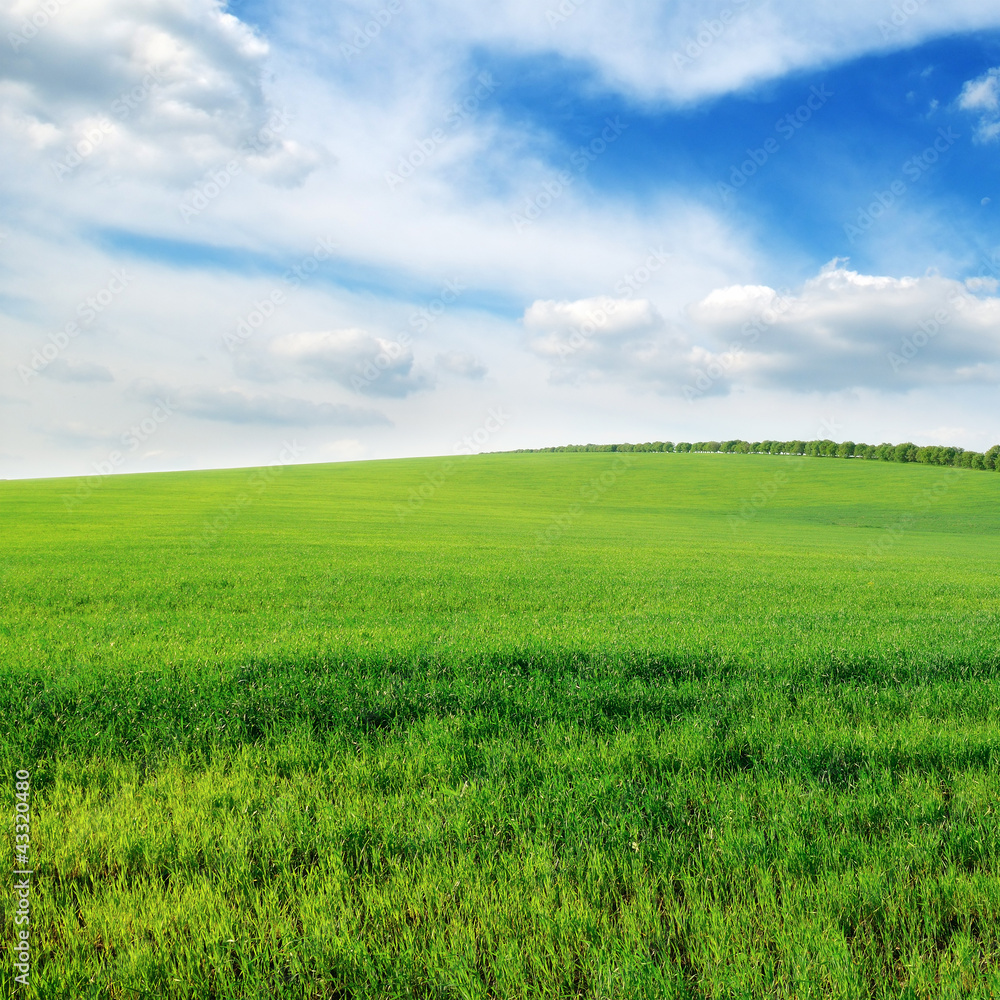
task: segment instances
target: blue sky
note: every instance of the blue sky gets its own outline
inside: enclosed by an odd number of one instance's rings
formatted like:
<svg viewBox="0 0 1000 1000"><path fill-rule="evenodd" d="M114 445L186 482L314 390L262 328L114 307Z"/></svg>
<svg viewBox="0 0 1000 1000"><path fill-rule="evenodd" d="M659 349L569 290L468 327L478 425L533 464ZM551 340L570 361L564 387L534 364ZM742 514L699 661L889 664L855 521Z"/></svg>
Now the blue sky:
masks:
<svg viewBox="0 0 1000 1000"><path fill-rule="evenodd" d="M994 401L1000 366L1000 11L982 1L804 4L783 0L730 0L713 4L563 0L548 6L505 0L479 12L453 0L329 4L152 0L100 0L47 15L28 0L0 0L0 22L10 55L0 65L0 132L7 152L0 167L0 324L6 361L0 374L0 476L70 475L272 463L293 436L300 462L450 453L498 407L510 414L482 450L601 440L836 436L987 447L1000 437ZM129 431L160 399L171 405L139 448Z"/></svg>

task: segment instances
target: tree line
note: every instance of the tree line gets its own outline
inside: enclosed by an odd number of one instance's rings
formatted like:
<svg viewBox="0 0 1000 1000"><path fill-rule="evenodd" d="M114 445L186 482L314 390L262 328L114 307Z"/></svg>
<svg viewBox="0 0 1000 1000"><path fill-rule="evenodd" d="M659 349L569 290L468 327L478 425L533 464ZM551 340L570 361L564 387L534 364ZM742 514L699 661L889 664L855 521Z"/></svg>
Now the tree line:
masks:
<svg viewBox="0 0 1000 1000"><path fill-rule="evenodd" d="M636 444L627 443L603 445L593 444L560 446L532 449L516 449L520 453L569 452L641 452L763 454L837 458L849 458L906 463L915 463L962 468L1000 471L1000 445L995 445L985 452L968 451L957 447L931 446L919 446L912 443L871 445L849 441L840 442L825 439L806 441L766 441L750 442L743 440L688 442L659 441Z"/></svg>

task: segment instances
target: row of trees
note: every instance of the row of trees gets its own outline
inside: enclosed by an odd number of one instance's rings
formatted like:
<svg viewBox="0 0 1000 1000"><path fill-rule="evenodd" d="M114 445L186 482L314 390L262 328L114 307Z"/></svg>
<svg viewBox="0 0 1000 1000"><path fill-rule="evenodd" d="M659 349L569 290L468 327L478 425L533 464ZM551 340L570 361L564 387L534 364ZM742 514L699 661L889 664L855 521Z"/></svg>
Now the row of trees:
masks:
<svg viewBox="0 0 1000 1000"><path fill-rule="evenodd" d="M537 449L517 449L522 452L640 452L761 454L863 459L906 463L911 462L950 467L1000 471L1000 445L995 445L984 453L954 447L918 446L912 443L871 445L849 441L840 443L826 439L807 441L769 441L749 442L742 440L694 442L648 442L639 444L583 445L571 445Z"/></svg>

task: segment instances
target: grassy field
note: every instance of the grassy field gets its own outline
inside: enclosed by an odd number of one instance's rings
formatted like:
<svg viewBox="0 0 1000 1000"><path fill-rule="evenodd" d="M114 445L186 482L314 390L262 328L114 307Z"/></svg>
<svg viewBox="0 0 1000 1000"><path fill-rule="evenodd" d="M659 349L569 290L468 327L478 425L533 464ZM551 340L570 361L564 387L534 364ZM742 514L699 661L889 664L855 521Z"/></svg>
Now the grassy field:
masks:
<svg viewBox="0 0 1000 1000"><path fill-rule="evenodd" d="M0 742L5 802L14 807L16 770L31 771L30 987L20 993L43 998L475 998L1000 997L1000 475L927 466L762 456L585 453L504 455L0 484ZM13 890L6 886L2 911L4 996L15 993ZM13 808L8 808L0 861L15 866Z"/></svg>

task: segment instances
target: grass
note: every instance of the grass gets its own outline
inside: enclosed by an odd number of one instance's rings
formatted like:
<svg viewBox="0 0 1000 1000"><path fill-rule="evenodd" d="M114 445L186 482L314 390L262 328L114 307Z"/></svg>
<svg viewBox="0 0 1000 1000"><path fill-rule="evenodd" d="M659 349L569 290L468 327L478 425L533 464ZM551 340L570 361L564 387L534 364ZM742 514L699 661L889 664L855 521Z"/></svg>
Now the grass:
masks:
<svg viewBox="0 0 1000 1000"><path fill-rule="evenodd" d="M15 769L32 770L32 987L38 997L328 998L993 997L1000 993L1000 884L997 827L1000 731L1000 477L934 467L755 456L579 453L489 456L126 477L93 481L0 482L0 754L12 804ZM13 828L0 839L0 862L12 864ZM3 940L13 940L12 911L3 908ZM0 982L15 989L9 961Z"/></svg>

